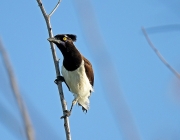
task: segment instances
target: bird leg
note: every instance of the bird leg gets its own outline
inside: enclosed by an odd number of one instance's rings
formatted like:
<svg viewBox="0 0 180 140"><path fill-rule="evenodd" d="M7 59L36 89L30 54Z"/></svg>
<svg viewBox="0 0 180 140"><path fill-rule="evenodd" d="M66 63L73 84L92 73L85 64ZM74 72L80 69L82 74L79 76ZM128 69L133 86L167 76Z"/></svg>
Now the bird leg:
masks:
<svg viewBox="0 0 180 140"><path fill-rule="evenodd" d="M65 80L63 76L57 76L57 77L54 81L55 84L58 84L59 81L64 82L65 82Z"/></svg>
<svg viewBox="0 0 180 140"><path fill-rule="evenodd" d="M66 117L68 117L72 114L71 113L73 107L77 102L78 98L75 98L72 102L72 104L70 110L71 111L66 110L65 109L64 114L61 118L62 119Z"/></svg>
<svg viewBox="0 0 180 140"><path fill-rule="evenodd" d="M70 92L70 89L65 80L63 76L57 76L57 77L54 81L54 83L58 85L59 80L60 81L65 83L69 90Z"/></svg>

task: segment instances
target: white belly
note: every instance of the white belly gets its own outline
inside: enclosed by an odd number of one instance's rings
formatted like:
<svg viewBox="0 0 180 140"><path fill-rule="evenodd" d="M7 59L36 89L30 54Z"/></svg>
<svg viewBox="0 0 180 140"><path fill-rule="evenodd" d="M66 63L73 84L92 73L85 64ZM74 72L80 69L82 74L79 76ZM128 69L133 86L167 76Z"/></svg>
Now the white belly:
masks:
<svg viewBox="0 0 180 140"><path fill-rule="evenodd" d="M90 91L93 91L93 89L85 72L84 63L84 61L83 60L79 68L74 71L68 71L63 67L65 66L62 66L62 70L61 71L64 78L66 82L69 87L71 92L74 93L74 97L79 99L76 101L84 107L84 108L88 110L89 106L89 101L88 97L90 96Z"/></svg>

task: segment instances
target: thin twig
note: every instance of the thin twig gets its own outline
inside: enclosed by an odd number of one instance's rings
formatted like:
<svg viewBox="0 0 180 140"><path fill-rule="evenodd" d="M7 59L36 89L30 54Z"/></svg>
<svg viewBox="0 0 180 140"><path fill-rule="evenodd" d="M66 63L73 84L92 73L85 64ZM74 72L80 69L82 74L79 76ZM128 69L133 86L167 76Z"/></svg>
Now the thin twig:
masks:
<svg viewBox="0 0 180 140"><path fill-rule="evenodd" d="M46 22L47 27L49 35L49 37L53 37L53 34L50 21L50 16L54 13L57 8L58 8L60 0L58 3L50 14L51 15L47 15L44 7L41 1L42 0L37 0L39 6ZM59 63L59 61L57 57L54 45L51 41L50 44L53 57L56 73L56 76L60 76ZM58 89L61 103L64 116L65 114L65 110L67 110L67 107L62 88L62 83L60 82L58 82ZM66 139L69 140L71 140L70 128L69 121L68 117L65 117L64 120L64 126L66 135Z"/></svg>
<svg viewBox="0 0 180 140"><path fill-rule="evenodd" d="M34 140L34 132L31 122L30 117L26 108L25 104L22 99L21 94L18 87L17 82L14 75L12 67L10 63L10 61L7 53L0 40L0 52L1 52L5 67L7 71L7 75L8 74L11 87L17 102L21 115L24 122L26 135L28 140Z"/></svg>
<svg viewBox="0 0 180 140"><path fill-rule="evenodd" d="M176 77L180 79L180 74L168 63L156 48L153 44L148 36L148 33L147 35L146 31L144 27L142 27L142 31L146 39L150 46L159 58L173 73Z"/></svg>
<svg viewBox="0 0 180 140"><path fill-rule="evenodd" d="M61 1L62 0L59 0L57 4L50 14L49 15L50 18L52 15L56 10L59 6Z"/></svg>

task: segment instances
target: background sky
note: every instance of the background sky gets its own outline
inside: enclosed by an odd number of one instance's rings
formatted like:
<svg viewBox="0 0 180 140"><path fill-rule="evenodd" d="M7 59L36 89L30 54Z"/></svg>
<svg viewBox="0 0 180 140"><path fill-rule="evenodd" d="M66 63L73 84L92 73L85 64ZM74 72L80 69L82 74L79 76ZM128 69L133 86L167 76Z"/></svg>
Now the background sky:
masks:
<svg viewBox="0 0 180 140"><path fill-rule="evenodd" d="M129 140L127 136L132 134L125 134L126 120L123 124L123 114L115 113L124 109L131 116L125 116L124 121L129 117L133 122L134 130L138 137L133 139L150 140L180 140L180 82L173 74L159 59L149 46L140 28L144 26L150 38L153 43L169 63L178 71L180 71L179 55L180 53L180 19L179 0L145 0L129 1L115 0L111 1L95 0L84 0L86 5L79 0L63 0L57 10L51 18L51 22L54 35L62 33L72 33L77 35L76 46L83 55L91 61L94 69L95 77L95 82L94 91L90 99L90 109L86 115L81 111L81 107L75 106L69 119L70 123L72 138L74 140ZM50 46L47 40L48 34L45 22L36 0L28 1L13 1L7 0L0 3L0 37L9 55L23 98L27 105L35 131L37 140L65 140L65 136L63 122L60 118L62 113L57 87L53 82L56 77ZM2 59L0 59L0 139L5 140L15 140L26 139L23 131L23 124L12 93ZM72 95L63 83L63 88L66 101L69 109L73 99ZM43 3L48 14L54 7L57 1L52 1L44 0ZM112 64L106 66L99 64L102 55L105 62L109 62ZM107 85L107 81L112 79L112 74L116 76L112 85ZM118 84L118 88L113 90L118 93L112 93L108 92L113 86ZM61 67L63 57L58 49L57 54L60 59L60 65ZM105 44L99 49L95 50L96 44L100 45ZM107 75L100 73L104 68ZM101 41L96 41L92 38L97 38ZM120 94L121 100L117 100ZM107 52L105 56L102 52Z"/></svg>

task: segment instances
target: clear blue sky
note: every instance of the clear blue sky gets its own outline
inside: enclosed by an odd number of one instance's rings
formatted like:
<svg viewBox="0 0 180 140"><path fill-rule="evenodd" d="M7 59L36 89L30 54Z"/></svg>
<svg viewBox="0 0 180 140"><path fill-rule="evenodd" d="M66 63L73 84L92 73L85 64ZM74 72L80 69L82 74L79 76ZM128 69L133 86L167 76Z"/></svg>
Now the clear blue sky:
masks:
<svg viewBox="0 0 180 140"><path fill-rule="evenodd" d="M105 59L111 60L116 72L116 81L120 87L122 95L129 109L139 136L144 140L180 140L180 88L178 88L178 80L172 73L158 58L149 46L142 33L141 28L143 26L147 29L150 39L166 59L176 70L180 72L180 46L179 48L180 40L180 19L179 0L149 0L125 1L117 0L115 1L91 0L91 5L93 8L97 26L90 31L96 33L97 28L104 42L109 57ZM9 54L21 91L29 109L36 132L37 140L48 140L51 138L55 140L65 140L63 121L59 119L62 115L62 110L56 85L53 82L56 76L49 43L47 42L48 35L45 22L36 0L26 1L7 1L1 1L0 8L0 37ZM99 67L90 47L88 40L92 35L87 35L83 28L82 18L80 12L85 12L86 10L78 10L78 7L84 7L80 5L80 0L62 0L60 6L54 14L51 19L52 26L54 35L62 33L72 33L77 35L77 41L75 44L82 54L92 62L95 73L95 90L90 99L90 110L85 115L78 106L74 106L70 121L72 137L73 140L126 140L122 130L121 124L117 122L117 116L113 115L112 101L108 98L112 95L107 94L103 83L105 78L102 78ZM16 103L13 98L5 71L4 72L2 60L0 62L0 139L5 140L15 140L26 139L19 134L22 128L22 122L17 110ZM48 13L55 7L57 1L50 1L44 0L43 3ZM64 94L69 108L73 97L63 83ZM62 54L57 50L58 57L60 58L60 67L62 63ZM10 112L11 115L4 116L5 112ZM111 67L107 66L106 71L111 71ZM110 72L108 76L112 76Z"/></svg>

